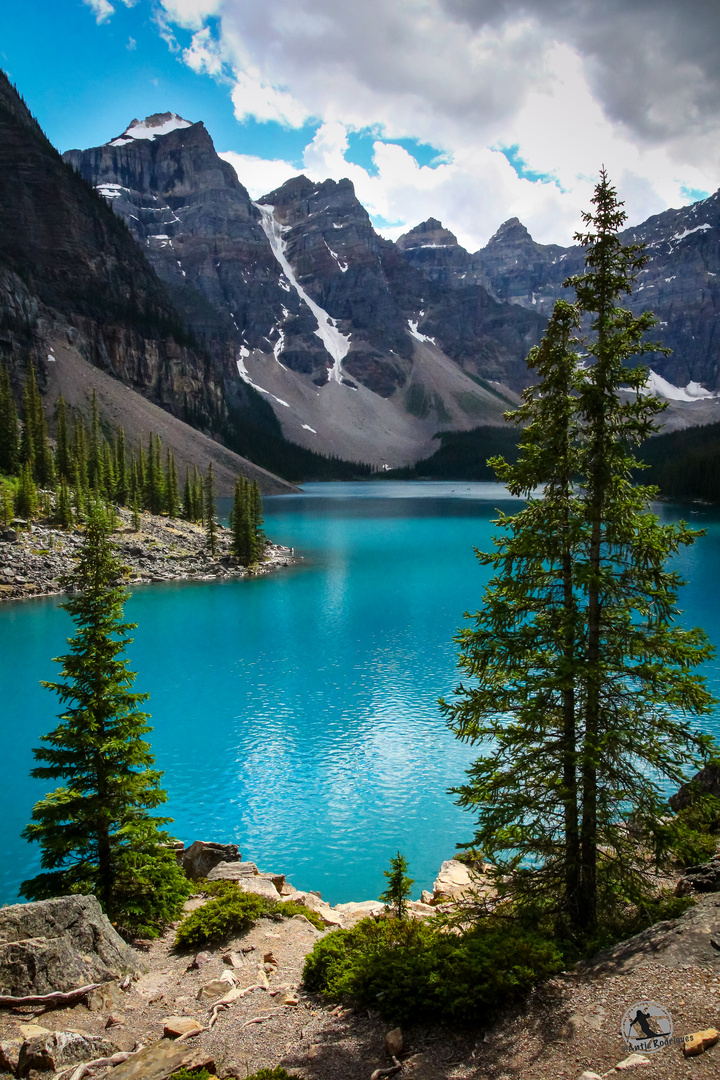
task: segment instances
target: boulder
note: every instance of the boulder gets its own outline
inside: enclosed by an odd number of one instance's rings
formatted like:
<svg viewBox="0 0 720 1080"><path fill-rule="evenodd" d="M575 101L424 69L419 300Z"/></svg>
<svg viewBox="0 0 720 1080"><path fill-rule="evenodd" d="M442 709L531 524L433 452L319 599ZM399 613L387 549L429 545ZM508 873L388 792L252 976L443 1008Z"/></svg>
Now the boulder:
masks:
<svg viewBox="0 0 720 1080"><path fill-rule="evenodd" d="M246 877L260 876L256 864L249 861L222 861L215 866L205 875L208 881L227 880L236 881Z"/></svg>
<svg viewBox="0 0 720 1080"><path fill-rule="evenodd" d="M198 1021L190 1017L182 1017L174 1016L163 1019L163 1033L164 1037L175 1038L190 1032L203 1031L203 1026Z"/></svg>
<svg viewBox="0 0 720 1080"><path fill-rule="evenodd" d="M651 1064L650 1059L642 1055L636 1053L632 1053L627 1057L615 1065L614 1071L619 1072L627 1071L637 1067Z"/></svg>
<svg viewBox="0 0 720 1080"><path fill-rule="evenodd" d="M34 903L13 905L0 909L0 993L17 996L70 990L89 983L114 981L126 974L137 975L145 968L136 952L121 939L101 910L94 896L69 896Z"/></svg>
<svg viewBox="0 0 720 1080"><path fill-rule="evenodd" d="M23 1045L23 1038L7 1039L0 1042L0 1072L4 1072L16 1075L19 1062L20 1051Z"/></svg>
<svg viewBox="0 0 720 1080"><path fill-rule="evenodd" d="M196 841L183 852L182 865L188 877L192 880L198 880L208 877L210 871L220 863L229 862L238 862L242 857L236 844L223 844L210 842Z"/></svg>
<svg viewBox="0 0 720 1080"><path fill-rule="evenodd" d="M276 901L280 901L280 894L271 881L264 879L259 876L250 876L238 878L238 887L244 892L261 896L269 900Z"/></svg>
<svg viewBox="0 0 720 1080"><path fill-rule="evenodd" d="M282 903L291 902L304 906L319 915L325 925L332 927L341 927L344 925L343 918L339 911L335 910L329 905L321 900L313 893L298 891L287 897L280 898Z"/></svg>
<svg viewBox="0 0 720 1080"><path fill-rule="evenodd" d="M60 1031L38 1036L24 1042L20 1051L17 1072L18 1077L25 1076L30 1070L58 1072L62 1068L108 1056L117 1052L117 1047L105 1038L75 1031Z"/></svg>
<svg viewBox="0 0 720 1080"><path fill-rule="evenodd" d="M216 1068L215 1063L208 1053L185 1042L179 1044L170 1039L162 1039L151 1044L112 1070L112 1080L166 1080L175 1072L184 1067L189 1070L198 1070L205 1067L210 1074L215 1074Z"/></svg>
<svg viewBox="0 0 720 1080"><path fill-rule="evenodd" d="M385 1038L385 1048L389 1056L394 1057L398 1057L402 1054L403 1048L403 1037L401 1028L397 1027L386 1033Z"/></svg>
<svg viewBox="0 0 720 1080"><path fill-rule="evenodd" d="M678 882L675 889L675 895L680 896L692 895L694 893L720 892L720 854L707 863L687 868Z"/></svg>
<svg viewBox="0 0 720 1080"><path fill-rule="evenodd" d="M688 784L684 784L668 801L670 806L675 813L691 805L693 789L707 795L712 795L720 799L720 762L711 762L697 773Z"/></svg>

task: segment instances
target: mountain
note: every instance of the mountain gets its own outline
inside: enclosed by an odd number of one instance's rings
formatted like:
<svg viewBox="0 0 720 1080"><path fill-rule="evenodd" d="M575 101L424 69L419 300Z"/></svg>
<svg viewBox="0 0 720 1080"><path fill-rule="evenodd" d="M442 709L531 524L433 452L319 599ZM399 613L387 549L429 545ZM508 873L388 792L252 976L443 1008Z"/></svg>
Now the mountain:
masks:
<svg viewBox="0 0 720 1080"><path fill-rule="evenodd" d="M720 192L680 210L667 210L620 234L623 244L645 244L648 260L626 305L636 314L651 308L659 321L654 335L673 351L670 356L651 354L649 361L658 378L652 384L655 391L673 402L673 414L707 420L718 404L711 404L710 392L720 390ZM557 297L569 295L562 285L566 278L583 270L582 248L537 244L516 217L503 223L485 247L471 255L457 244L456 238L432 218L398 239L398 244L409 263L434 281L441 280L451 288L461 288L468 279L484 286L496 300L507 302L547 318Z"/></svg>
<svg viewBox="0 0 720 1080"><path fill-rule="evenodd" d="M259 477L247 462L194 435L184 422L237 448L238 417L247 431L282 444L280 428L266 402L248 385L233 397L226 392L224 365L190 332L168 293L121 219L108 208L106 200L62 160L4 74L0 75L0 352L18 392L29 356L34 360L43 391L60 392L82 409L83 391L93 380L89 371L83 376L77 373L91 365L118 380L125 394L113 396L112 420L134 430L134 413L151 416L137 399L138 394L179 420L174 428L180 463L215 455L219 466L234 457L236 470ZM260 481L265 491L288 490L288 485L266 474Z"/></svg>
<svg viewBox="0 0 720 1080"><path fill-rule="evenodd" d="M254 203L230 166L217 155L205 126L166 112L137 121L104 146L67 152L63 157L106 198L128 227L194 332L215 351L223 351L226 393L234 383L254 386L270 403L286 437L309 448L375 464L403 465L429 452L438 428L469 429L479 424L503 424L502 415L528 377L524 357L542 333L543 320L536 314L492 297L481 284L431 281L407 260L399 247L377 235L349 180L315 183L300 175Z"/></svg>

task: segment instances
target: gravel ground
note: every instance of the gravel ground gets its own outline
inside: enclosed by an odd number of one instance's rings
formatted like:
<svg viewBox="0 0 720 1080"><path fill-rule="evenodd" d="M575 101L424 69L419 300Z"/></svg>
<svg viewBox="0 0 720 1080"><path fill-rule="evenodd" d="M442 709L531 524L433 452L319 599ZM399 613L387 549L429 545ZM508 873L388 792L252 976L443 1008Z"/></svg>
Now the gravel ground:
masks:
<svg viewBox="0 0 720 1080"><path fill-rule="evenodd" d="M166 1017L190 1017L207 1027L213 1002L198 999L200 987L230 971L241 988L267 982L267 988L258 987L220 1013L216 1025L191 1040L203 1058L214 1062L219 1076L246 1077L259 1068L280 1065L308 1080L369 1080L375 1070L393 1065L385 1049L385 1036L391 1026L367 1011L332 1007L301 989L302 960L322 934L301 917L279 922L263 918L248 933L225 943L222 949L196 957L174 953L172 930L143 950L149 970L124 993L117 990L89 1010L85 1005L43 1013L38 1008L0 1012L0 1040L18 1037L20 1024L33 1021L53 1030L79 1029L90 1034L104 1034L123 1051L161 1038ZM630 1054L620 1035L621 1015L635 1003L653 999L672 1013L676 1037L720 1024L720 951L699 957L689 929L686 954L676 947L691 919L716 935L720 932L720 896L704 896L695 911L656 930L651 953L641 937L629 963L626 948L621 972L605 956L602 964L547 981L520 1007L481 1029L460 1034L417 1026L405 1030L399 1077L433 1080L578 1080L586 1069L605 1076L621 1074L614 1068ZM709 1080L720 1076L720 1044L698 1057L686 1059L677 1045L646 1055L648 1061L632 1070L647 1080L679 1080L690 1076Z"/></svg>
<svg viewBox="0 0 720 1080"><path fill-rule="evenodd" d="M190 522L142 513L140 531L133 531L131 511L122 509L117 512L122 524L112 536L121 560L129 569L128 584L184 580L214 580L248 575L249 571L236 563L230 553L231 535L229 530L219 525L217 553L213 557L207 548L204 527ZM0 601L59 593L61 589L58 578L69 571L78 555L83 536L81 530L62 531L35 521L26 528L0 529ZM266 550L266 558L253 573L264 574L296 563L290 549L270 544Z"/></svg>

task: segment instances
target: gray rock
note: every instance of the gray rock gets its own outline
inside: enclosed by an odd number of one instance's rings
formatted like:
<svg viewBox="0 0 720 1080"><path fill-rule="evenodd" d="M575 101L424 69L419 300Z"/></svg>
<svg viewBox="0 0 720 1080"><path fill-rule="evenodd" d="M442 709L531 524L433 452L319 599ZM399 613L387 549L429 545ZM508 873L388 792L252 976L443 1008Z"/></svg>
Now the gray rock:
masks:
<svg viewBox="0 0 720 1080"><path fill-rule="evenodd" d="M668 801L670 806L676 813L690 805L692 801L693 788L703 794L710 795L720 798L720 764L709 763L694 776L689 783L682 786L675 795L671 796Z"/></svg>
<svg viewBox="0 0 720 1080"><path fill-rule="evenodd" d="M210 842L196 841L183 854L183 867L187 875L193 880L197 880L207 877L212 869L222 862L238 862L242 857L236 844L223 844Z"/></svg>
<svg viewBox="0 0 720 1080"><path fill-rule="evenodd" d="M23 1044L23 1039L19 1038L14 1038L0 1042L0 1071L10 1073L16 1076L20 1053Z"/></svg>
<svg viewBox="0 0 720 1080"><path fill-rule="evenodd" d="M256 876L260 876L255 863L248 861L229 861L220 863L211 870L206 876L208 881L225 880L236 881L242 879Z"/></svg>
<svg viewBox="0 0 720 1080"><path fill-rule="evenodd" d="M20 1051L17 1072L18 1077L24 1076L32 1069L42 1072L47 1071L57 1072L62 1068L99 1058L109 1056L117 1052L117 1047L105 1038L72 1031L62 1031L38 1036L25 1042Z"/></svg>
<svg viewBox="0 0 720 1080"><path fill-rule="evenodd" d="M707 863L687 868L677 884L674 895L681 896L691 895L695 893L703 893L720 892L720 854Z"/></svg>
<svg viewBox="0 0 720 1080"><path fill-rule="evenodd" d="M706 895L693 907L679 918L661 922L627 940L602 951L593 958L577 966L581 973L592 977L607 972L626 973L634 970L649 960L674 970L683 969L686 965L708 967L720 975L720 896Z"/></svg>
<svg viewBox="0 0 720 1080"><path fill-rule="evenodd" d="M17 904L0 909L0 985L3 993L17 996L70 990L90 982L107 982L116 980L123 974L139 974L145 967L135 951L122 940L101 910L97 898L90 896L72 896L26 904Z"/></svg>
<svg viewBox="0 0 720 1080"><path fill-rule="evenodd" d="M207 1053L187 1043L178 1044L172 1039L160 1039L112 1070L112 1080L165 1080L181 1068L196 1069L205 1068L213 1075L216 1070L215 1063Z"/></svg>

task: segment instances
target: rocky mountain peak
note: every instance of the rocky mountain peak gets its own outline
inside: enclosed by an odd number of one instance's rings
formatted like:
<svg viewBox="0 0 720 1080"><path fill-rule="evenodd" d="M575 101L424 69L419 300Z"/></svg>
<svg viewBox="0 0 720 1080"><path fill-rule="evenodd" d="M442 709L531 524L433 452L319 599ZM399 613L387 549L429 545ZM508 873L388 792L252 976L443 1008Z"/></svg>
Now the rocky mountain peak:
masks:
<svg viewBox="0 0 720 1080"><path fill-rule="evenodd" d="M143 120L133 119L123 133L111 140L107 145L118 146L127 144L134 139L153 140L157 137L165 135L175 130L192 127L193 123L172 112L151 114Z"/></svg>
<svg viewBox="0 0 720 1080"><path fill-rule="evenodd" d="M456 236L450 231L444 228L440 221L431 217L416 226L400 237L396 242L401 251L407 251L415 248L430 247L459 247Z"/></svg>
<svg viewBox="0 0 720 1080"><path fill-rule="evenodd" d="M487 246L500 243L533 243L532 237L528 230L520 221L517 217L513 217L504 222L490 239Z"/></svg>

